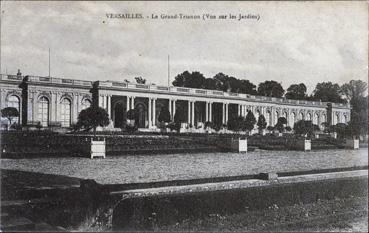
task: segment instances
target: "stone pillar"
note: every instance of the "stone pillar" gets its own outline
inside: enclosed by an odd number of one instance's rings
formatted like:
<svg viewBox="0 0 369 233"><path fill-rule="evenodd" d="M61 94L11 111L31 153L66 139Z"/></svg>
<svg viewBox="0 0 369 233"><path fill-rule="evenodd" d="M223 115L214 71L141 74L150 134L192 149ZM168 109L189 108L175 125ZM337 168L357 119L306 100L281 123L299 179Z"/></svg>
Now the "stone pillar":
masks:
<svg viewBox="0 0 369 233"><path fill-rule="evenodd" d="M33 98L32 102L33 100L32 107L32 121L36 121L37 117L37 92L35 91L33 91L33 96L32 100Z"/></svg>
<svg viewBox="0 0 369 233"><path fill-rule="evenodd" d="M151 106L152 102L152 100L153 99L149 98L148 105L148 127L151 128L152 124L151 120L152 118L151 119L152 113L152 104Z"/></svg>
<svg viewBox="0 0 369 233"><path fill-rule="evenodd" d="M242 105L240 104L238 104L238 116L242 116Z"/></svg>
<svg viewBox="0 0 369 233"><path fill-rule="evenodd" d="M225 123L226 125L228 121L228 111L229 103L226 103L226 112L225 116L226 114L225 118L226 116Z"/></svg>
<svg viewBox="0 0 369 233"><path fill-rule="evenodd" d="M222 124L225 124L225 103L222 103Z"/></svg>
<svg viewBox="0 0 369 233"><path fill-rule="evenodd" d="M191 103L188 99L188 116L187 120L188 124L191 124Z"/></svg>
<svg viewBox="0 0 369 233"><path fill-rule="evenodd" d="M126 111L130 110L130 98L128 95L126 98Z"/></svg>
<svg viewBox="0 0 369 233"><path fill-rule="evenodd" d="M194 127L195 123L195 101L192 101L191 104L192 105L191 112L191 122Z"/></svg>
<svg viewBox="0 0 369 233"><path fill-rule="evenodd" d="M152 124L155 128L156 124L156 98L153 98L153 117Z"/></svg>
<svg viewBox="0 0 369 233"><path fill-rule="evenodd" d="M210 102L209 105L209 121L212 122L212 106L213 102Z"/></svg>
<svg viewBox="0 0 369 233"><path fill-rule="evenodd" d="M205 116L205 120L206 122L209 121L209 102L206 102Z"/></svg>
<svg viewBox="0 0 369 233"><path fill-rule="evenodd" d="M173 100L173 110L172 108L173 115L173 119L174 121L174 117L176 113L176 100Z"/></svg>
<svg viewBox="0 0 369 233"><path fill-rule="evenodd" d="M111 95L108 95L107 98L107 109L110 120L112 118L111 113Z"/></svg>
<svg viewBox="0 0 369 233"><path fill-rule="evenodd" d="M134 109L134 105L135 103L134 104L135 100L134 102L135 98L133 95L131 98L131 109Z"/></svg>
<svg viewBox="0 0 369 233"><path fill-rule="evenodd" d="M171 120L172 118L172 100L170 99L168 99L168 109L170 114Z"/></svg>

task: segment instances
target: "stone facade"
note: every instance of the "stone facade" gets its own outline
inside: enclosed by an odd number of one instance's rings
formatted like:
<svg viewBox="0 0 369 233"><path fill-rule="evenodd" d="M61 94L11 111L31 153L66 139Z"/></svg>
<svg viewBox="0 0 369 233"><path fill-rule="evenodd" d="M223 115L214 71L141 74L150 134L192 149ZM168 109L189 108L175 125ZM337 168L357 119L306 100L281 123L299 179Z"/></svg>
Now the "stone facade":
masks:
<svg viewBox="0 0 369 233"><path fill-rule="evenodd" d="M83 109L95 104L106 109L112 122L111 127L120 128L123 124L127 110L134 108L139 111L139 128L156 128L161 108L165 106L169 109L172 119L179 107L185 113L188 124L194 126L201 122L211 121L220 124L225 124L231 118L237 116L246 116L247 111L252 111L257 119L261 113L265 116L268 125L275 125L279 117L286 117L288 125L292 127L295 122L301 119L312 120L314 124L320 125L324 122L333 125L340 123L347 123L350 119L350 106L342 104L268 97L200 89L139 84L135 84L113 81L96 81L96 82L48 77L30 76L22 76L20 72L16 75L0 75L0 99L1 109L9 106L16 107L21 113L18 122L24 125L40 122L44 127L56 123L64 127L68 127L77 121L78 114Z"/></svg>

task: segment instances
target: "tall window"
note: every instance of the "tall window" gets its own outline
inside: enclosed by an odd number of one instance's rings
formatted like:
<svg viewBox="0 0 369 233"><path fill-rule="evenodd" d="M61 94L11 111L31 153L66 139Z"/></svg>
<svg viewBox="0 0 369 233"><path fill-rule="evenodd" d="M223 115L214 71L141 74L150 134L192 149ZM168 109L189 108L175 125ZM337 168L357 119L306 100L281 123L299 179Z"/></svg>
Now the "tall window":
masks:
<svg viewBox="0 0 369 233"><path fill-rule="evenodd" d="M44 96L42 96L38 101L38 119L40 122L42 126L47 126L49 121L49 100Z"/></svg>
<svg viewBox="0 0 369 233"><path fill-rule="evenodd" d="M17 96L13 95L12 95L8 97L8 100L7 107L12 107L17 109L20 115L20 100ZM12 122L20 123L19 122L19 117L14 117L16 118L13 118Z"/></svg>
<svg viewBox="0 0 369 233"><path fill-rule="evenodd" d="M70 126L71 116L71 101L69 99L65 98L63 98L63 100L61 102L61 117L60 115L61 123L62 127L68 127Z"/></svg>
<svg viewBox="0 0 369 233"><path fill-rule="evenodd" d="M311 115L312 114L308 113L306 119L307 121L311 121L312 119Z"/></svg>
<svg viewBox="0 0 369 233"><path fill-rule="evenodd" d="M87 99L84 99L82 103L82 110L89 108L91 105L91 101Z"/></svg>
<svg viewBox="0 0 369 233"><path fill-rule="evenodd" d="M292 112L290 116L291 116L290 127L293 127L296 120L296 113Z"/></svg>

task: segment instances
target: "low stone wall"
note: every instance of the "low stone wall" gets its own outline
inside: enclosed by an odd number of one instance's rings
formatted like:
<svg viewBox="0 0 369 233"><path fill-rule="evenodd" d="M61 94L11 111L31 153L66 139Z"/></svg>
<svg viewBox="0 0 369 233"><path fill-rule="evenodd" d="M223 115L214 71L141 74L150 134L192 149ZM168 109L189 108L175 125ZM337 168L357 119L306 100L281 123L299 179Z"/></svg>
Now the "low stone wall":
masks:
<svg viewBox="0 0 369 233"><path fill-rule="evenodd" d="M278 185L278 184L260 187L256 187L241 189L233 189L221 191L194 192L171 195L161 195L129 198L121 201L114 209L112 222L113 230L151 230L165 226L175 225L176 223L194 219L201 219L213 214L217 214L223 216L227 216L238 213L242 213L246 210L259 210L267 208L271 206L288 206L301 203L312 203L319 200L339 198L345 198L353 196L363 197L367 197L368 178L358 177L351 178L326 180Z"/></svg>
<svg viewBox="0 0 369 233"><path fill-rule="evenodd" d="M18 132L2 133L1 147L2 157L10 158L33 157L90 157L91 142L93 135L68 135L41 131L39 132ZM197 140L187 140L175 135L170 136L166 135L107 135L103 136L99 135L96 140L106 140L106 156L116 155L137 154L171 153L196 152L206 152L217 151L217 147L204 144Z"/></svg>

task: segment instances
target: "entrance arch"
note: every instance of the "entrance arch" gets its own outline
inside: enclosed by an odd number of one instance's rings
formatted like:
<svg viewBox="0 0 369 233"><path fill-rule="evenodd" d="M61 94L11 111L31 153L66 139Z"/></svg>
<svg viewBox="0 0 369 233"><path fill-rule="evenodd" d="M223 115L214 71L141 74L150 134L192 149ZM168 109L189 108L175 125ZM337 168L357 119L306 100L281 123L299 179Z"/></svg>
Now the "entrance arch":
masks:
<svg viewBox="0 0 369 233"><path fill-rule="evenodd" d="M119 102L115 104L114 109L114 127L117 128L122 128L124 125L124 121L125 109L123 103Z"/></svg>
<svg viewBox="0 0 369 233"><path fill-rule="evenodd" d="M138 103L135 108L136 110L137 108L138 114L138 123L137 121L138 128L144 128L146 127L147 115L146 106L142 103Z"/></svg>

